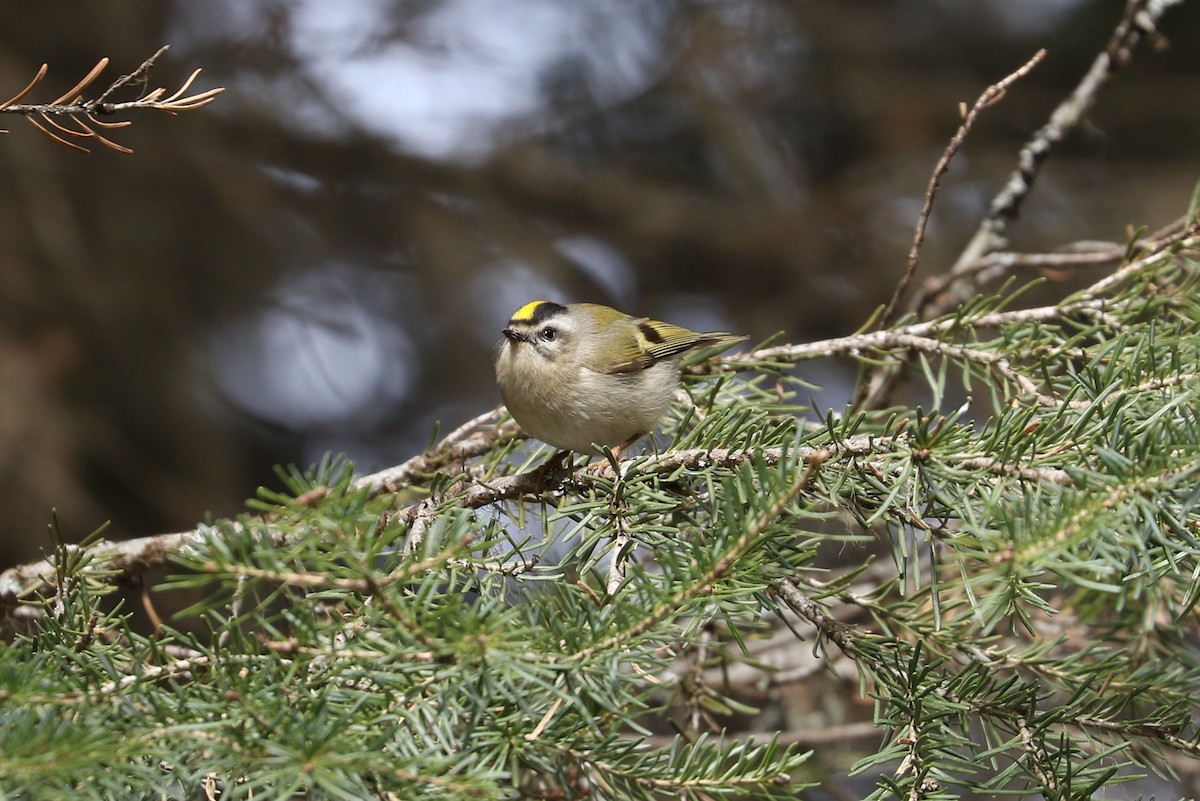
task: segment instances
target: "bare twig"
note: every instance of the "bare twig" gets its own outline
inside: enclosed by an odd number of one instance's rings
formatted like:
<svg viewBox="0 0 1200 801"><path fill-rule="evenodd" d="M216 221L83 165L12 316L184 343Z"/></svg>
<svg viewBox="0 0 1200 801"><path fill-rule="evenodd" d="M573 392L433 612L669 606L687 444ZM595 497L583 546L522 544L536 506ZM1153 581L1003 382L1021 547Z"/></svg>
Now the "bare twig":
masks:
<svg viewBox="0 0 1200 801"><path fill-rule="evenodd" d="M839 647L842 652L852 659L856 659L862 654L854 636L854 628L841 622L830 615L815 601L802 592L792 580L783 580L778 586L775 591L791 609L815 626L820 633Z"/></svg>
<svg viewBox="0 0 1200 801"><path fill-rule="evenodd" d="M919 264L920 254L933 205L942 177L948 169L951 161L961 147L979 114L1003 99L1009 87L1026 75L1044 59L1046 51L1042 48L1022 66L985 90L968 110L964 107L963 120L935 166L926 191L903 274L876 328L883 329L892 323L901 299L913 277Z"/></svg>
<svg viewBox="0 0 1200 801"><path fill-rule="evenodd" d="M1111 326L1118 327L1106 310L1109 304L1096 300L1121 282L1136 274L1155 267L1179 249L1190 250L1200 246L1200 219L1183 228L1153 241L1153 250L1138 250L1143 254L1110 275L1103 277L1082 293L1079 300L1052 307L1043 307L971 317L969 321L953 317L926 323L917 323L898 329L894 333L910 336L927 336L939 331L949 331L966 323L976 329L1025 320L1024 314L1032 314L1043 320L1058 319L1063 320L1079 316L1092 315L1104 320ZM861 382L859 396L856 400L856 408L871 408L878 404L887 394L901 367L897 361L877 368ZM872 334L859 334L845 339L849 341L870 339ZM764 357L764 352L751 353L748 358ZM872 332L887 339L888 331ZM773 358L788 359L783 353L777 356Z"/></svg>
<svg viewBox="0 0 1200 801"><path fill-rule="evenodd" d="M921 288L921 297L929 299L931 303L939 304L938 297L954 283L969 277L977 286L989 283L1017 270L1032 270L1055 271L1115 265L1130 256L1158 252L1179 242L1191 235L1189 218L1181 217L1161 229L1131 243L1109 242L1078 242L1065 246L1059 251L1047 253L992 252L966 265L956 273L944 273L927 278Z"/></svg>
<svg viewBox="0 0 1200 801"><path fill-rule="evenodd" d="M136 81L145 81L156 61L170 49L170 45L164 45L157 52L147 59L133 71L113 82L95 101L98 106L107 103L113 94L123 87Z"/></svg>
<svg viewBox="0 0 1200 801"><path fill-rule="evenodd" d="M1083 300L1059 306L1047 306L996 312L969 317L916 323L891 330L868 332L809 343L792 344L768 347L745 354L717 357L704 367L711 373L738 371L756 362L770 362L790 364L837 355L855 356L868 352L902 351L906 345L949 335L954 331L963 329L980 330L1030 322L1054 322L1105 314L1106 305L1098 300Z"/></svg>
<svg viewBox="0 0 1200 801"><path fill-rule="evenodd" d="M930 319L962 304L976 293L980 271L976 263L989 254L1006 247L1008 226L1016 217L1039 172L1042 164L1055 145L1071 131L1094 104L1100 89L1115 72L1131 60L1134 49L1149 35L1155 34L1157 21L1167 9L1183 0L1128 0L1125 12L1105 48L1070 95L1061 102L1047 121L1021 149L1016 168L996 198L974 236L944 280L928 287L915 298L912 307L921 319ZM871 370L859 383L854 402L855 408L876 408L885 404L901 372L902 364L893 363ZM884 322L890 321L902 294L916 269L915 256L919 256L919 250L937 182L957 147L953 139L934 172L930 190L927 194L905 274L884 315ZM1040 59L1040 55L1009 78L1016 79ZM988 105L986 93L976 105L981 109ZM965 118L956 139L965 134L968 124Z"/></svg>
<svg viewBox="0 0 1200 801"><path fill-rule="evenodd" d="M1060 797L1062 788L1051 766L1052 759L1047 753L1043 743L1036 737L1025 717L1019 717L1017 723L1023 750L1027 758L1025 762L1029 770L1037 779L1043 790L1044 797L1051 798Z"/></svg>
<svg viewBox="0 0 1200 801"><path fill-rule="evenodd" d="M1149 264L1155 264L1172 253L1171 248L1177 246L1182 250L1195 250L1200 244L1200 219L1197 219L1177 235L1166 239L1162 248L1140 259L1131 261L1109 275L1102 278L1086 289L1083 295L1088 298L1098 297L1143 269Z"/></svg>
<svg viewBox="0 0 1200 801"><path fill-rule="evenodd" d="M993 200L990 209L973 238L961 254L949 274L957 280L938 296L924 293L914 301L914 309L924 318L935 316L942 310L956 306L975 293L975 284L968 282L957 282L961 274L968 274L973 264L986 255L1006 247L1008 226L1018 215L1025 198L1031 190L1043 163L1054 147L1066 137L1093 106L1101 89L1115 72L1129 63L1135 49L1147 36L1155 33L1158 20L1167 9L1182 0L1129 0L1122 18L1116 27L1104 51L1097 56L1091 67L1068 97L1057 106L1048 120L1020 150L1017 166L1000 192Z"/></svg>

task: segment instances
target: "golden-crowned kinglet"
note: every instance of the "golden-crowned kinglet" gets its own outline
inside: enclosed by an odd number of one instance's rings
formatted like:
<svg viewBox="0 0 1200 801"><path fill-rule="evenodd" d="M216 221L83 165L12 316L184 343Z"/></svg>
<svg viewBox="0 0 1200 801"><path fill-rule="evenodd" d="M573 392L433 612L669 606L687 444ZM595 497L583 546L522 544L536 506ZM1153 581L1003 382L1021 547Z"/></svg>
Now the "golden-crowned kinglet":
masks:
<svg viewBox="0 0 1200 801"><path fill-rule="evenodd" d="M745 339L725 332L698 333L672 324L632 316L602 305L584 303L564 305L537 299L516 310L504 331L495 367L501 395L514 419L530 435L560 449L588 453L594 444L616 447L618 451L651 430L669 409L680 380L678 361L690 349Z"/></svg>

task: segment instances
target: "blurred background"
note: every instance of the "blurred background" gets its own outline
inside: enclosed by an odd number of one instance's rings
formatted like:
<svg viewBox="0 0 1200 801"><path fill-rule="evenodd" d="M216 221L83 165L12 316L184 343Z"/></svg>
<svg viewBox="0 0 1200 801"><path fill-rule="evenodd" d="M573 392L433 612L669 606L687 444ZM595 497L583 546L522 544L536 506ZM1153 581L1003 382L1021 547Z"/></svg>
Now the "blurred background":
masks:
<svg viewBox="0 0 1200 801"><path fill-rule="evenodd" d="M20 4L8 10L0 55L0 96L11 97L47 62L50 76L27 102L48 102L69 88L103 55L113 60L90 97L170 43L149 83L173 90L197 66L204 70L196 88L227 87L213 106L175 116L145 111L112 137L137 152L70 153L15 116L3 118L0 158L0 568L39 556L53 508L72 541L110 520L112 539L189 528L206 515L234 515L279 463L311 464L327 451L348 454L363 472L401 461L427 445L436 420L447 430L497 404L491 351L509 314L528 299L593 300L682 324L804 341L852 332L888 295L901 272L928 176L959 121L957 108L1046 46L1047 60L983 117L945 179L924 254L922 276L944 269L959 252L1014 164L1016 150L1087 69L1121 15L1121 0L722 0L577 3L573 0L284 0L183 2L96 0ZM1016 249L1047 249L1078 239L1123 239L1128 225L1161 226L1185 211L1200 171L1200 7L1194 3L1169 11L1161 25L1170 47L1144 50L1105 92L1088 122L1053 155L1012 234ZM827 387L826 402L840 409L853 376L814 364L804 374Z"/></svg>

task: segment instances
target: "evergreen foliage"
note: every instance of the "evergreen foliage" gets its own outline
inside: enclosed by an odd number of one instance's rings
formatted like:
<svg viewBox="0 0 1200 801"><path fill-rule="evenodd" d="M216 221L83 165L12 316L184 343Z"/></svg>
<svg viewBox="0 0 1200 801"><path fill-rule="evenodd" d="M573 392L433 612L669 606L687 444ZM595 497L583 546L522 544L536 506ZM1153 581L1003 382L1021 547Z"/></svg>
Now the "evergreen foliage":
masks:
<svg viewBox="0 0 1200 801"><path fill-rule="evenodd" d="M201 527L177 541L169 577L152 587L159 604L183 595L193 602L153 636L137 631L113 592L141 563L102 545L56 546L56 574L22 590L22 624L0 654L0 786L4 798L634 799L791 798L822 777L808 750L823 734L778 728L753 734L737 723L754 714L737 685L778 686L797 654L815 653L832 668L851 664L858 680L840 686L873 702L874 734L851 769L880 799L1015 795L1078 799L1153 771L1167 776L1200 758L1200 558L1200 303L1195 228L1148 252L1132 244L1122 267L1055 305L1021 309L1015 284L931 322L904 320L890 328L811 346L771 345L697 362L687 369L687 403L654 448L626 460L538 472L549 452L522 440L498 414L453 435L387 477L355 478L348 464L330 459L309 471L281 471L287 492L260 491L250 515ZM867 374L907 361L911 389L923 408L834 412L805 407L804 362L838 355L854 357ZM762 659L756 644L780 637L791 646Z"/></svg>
<svg viewBox="0 0 1200 801"><path fill-rule="evenodd" d="M0 574L7 637L0 652L0 799L684 799L809 797L843 779L872 799L1025 796L1082 800L1150 775L1195 782L1200 769L1200 225L1194 212L1158 236L1137 236L1116 253L1004 254L1007 231L1044 160L1175 1L1130 0L1107 48L1033 139L958 264L925 285L909 318L890 322L916 266L938 183L974 120L1045 54L981 94L933 172L904 276L879 329L807 345L764 343L746 353L693 359L677 414L642 454L555 469L499 409L470 422L403 465L366 477L332 457L309 470L280 470L285 491L260 490L245 516L133 542L72 544L52 525L53 555ZM806 362L839 357L860 368L857 403L840 412L807 404ZM1015 278L990 296L978 291L990 278L1063 265L1097 272L1090 286L1041 306ZM805 712L871 705L859 724L784 708L798 686ZM832 744L855 745L853 764L839 765ZM909 400L883 408L905 378Z"/></svg>

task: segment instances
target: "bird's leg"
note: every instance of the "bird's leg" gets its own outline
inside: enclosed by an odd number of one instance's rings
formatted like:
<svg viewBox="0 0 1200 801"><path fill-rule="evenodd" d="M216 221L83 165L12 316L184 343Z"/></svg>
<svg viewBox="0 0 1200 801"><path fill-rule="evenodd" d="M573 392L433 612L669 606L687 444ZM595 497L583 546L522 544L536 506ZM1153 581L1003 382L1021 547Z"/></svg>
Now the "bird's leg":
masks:
<svg viewBox="0 0 1200 801"><path fill-rule="evenodd" d="M646 432L639 432L604 453L605 459L594 462L588 467L597 466L607 461L620 476L619 458L624 449L628 448L645 435Z"/></svg>
<svg viewBox="0 0 1200 801"><path fill-rule="evenodd" d="M619 458L622 451L632 445L646 434L646 432L640 432L633 435L623 442L617 445L612 451L614 458Z"/></svg>

